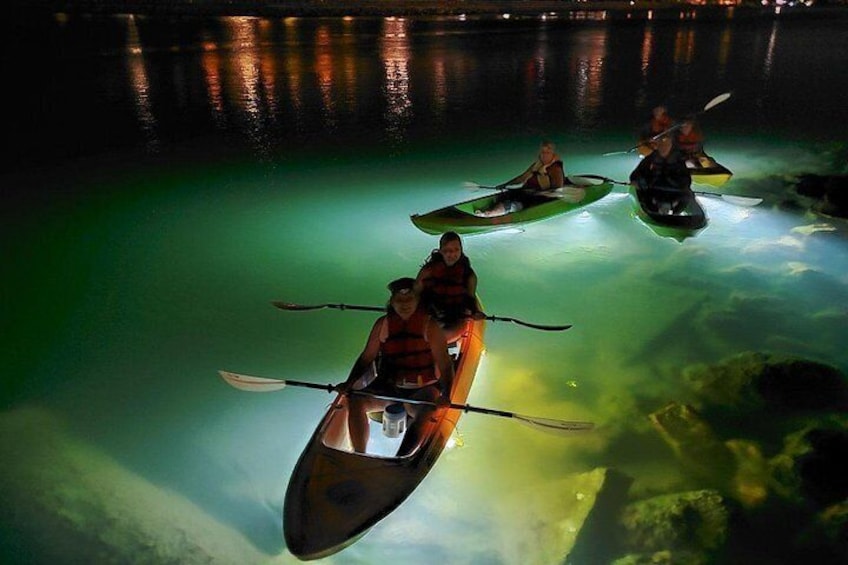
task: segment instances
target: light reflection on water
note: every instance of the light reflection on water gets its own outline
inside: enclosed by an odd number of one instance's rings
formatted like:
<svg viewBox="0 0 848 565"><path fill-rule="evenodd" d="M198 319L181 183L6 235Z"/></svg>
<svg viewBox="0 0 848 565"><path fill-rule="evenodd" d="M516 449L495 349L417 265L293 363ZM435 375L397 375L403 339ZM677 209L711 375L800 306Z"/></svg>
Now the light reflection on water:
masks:
<svg viewBox="0 0 848 565"><path fill-rule="evenodd" d="M485 64L491 75L473 73L480 52L463 53L442 34L424 34L436 43L422 48L406 20L383 20L374 35L378 73L349 42L357 22L281 22L282 30L249 19L226 22L224 41L206 35L198 57L199 83L174 81L174 99L207 103L209 120L246 138L254 158L243 165L178 168L166 173L125 172L110 186L97 171L52 181L39 189L56 196L3 225L18 276L9 280L17 300L9 305L17 332L12 334L8 391L2 438L0 491L38 500L32 523L51 523L54 507L74 509L74 494L94 487L72 475L97 477L121 495L97 500L93 519L120 540L136 536L167 551L167 533L154 516L172 505L184 539L245 562L292 561L282 546L280 516L285 481L330 398L322 393L294 389L253 395L228 388L215 374L220 369L321 382L341 381L362 345L373 316L355 312L286 313L274 310L268 302L382 304L387 280L414 273L437 240L414 229L408 215L474 196L461 187L471 176L485 183L507 178L526 165L539 137L513 125L532 116L562 123L561 144L569 173L601 173L623 180L636 163L632 156L603 158L600 154L633 143L627 124L639 114L610 83L611 36L605 27L575 31L575 43L533 44L511 59ZM634 491L647 492L686 484L670 452L649 427L645 412L688 394L680 376L683 368L751 350L790 353L848 368L843 341L848 265L846 222L778 209L785 175L829 167L828 156L792 138L735 139L723 129L756 101L775 95L746 87L715 118L709 149L737 174L727 188L765 196L765 204L751 210L704 198L710 226L683 244L659 238L632 216L629 199L618 192L581 212L513 231L466 238L466 250L481 278L480 293L489 313L543 323L574 323L566 333L543 333L508 324L490 324L484 359L469 402L533 415L595 421L597 432L563 440L537 433L511 422L468 413L459 424L465 446L446 453L412 498L352 548L326 562L372 561L387 554L413 564L462 553L467 562L547 561L541 540L565 518L554 496L564 475L610 464L635 477ZM133 113L144 137L173 135L173 117L162 110L163 74L150 72L149 49L126 55ZM633 82L645 88L637 106L647 108L662 89L655 85L661 46L680 45L674 55L683 66L697 59L698 35L687 28L668 35L649 26L635 35ZM506 108L514 98L479 99L475 96L506 68L539 83L518 85L526 104L496 126L497 135L481 144L475 136L477 107ZM429 131L418 117L457 127L460 133L426 152L393 153L389 164L377 137L386 135L388 149ZM307 135L327 144L334 135L363 153L280 156L276 146ZM56 445L69 476L48 474L31 445ZM297 47L281 56L265 46L277 33ZM350 134L364 113L381 124ZM56 548L78 538L49 528ZM61 500L38 498L39 486L52 493L58 483ZM718 92L712 84L692 95L699 102ZM107 550L132 554L133 544L116 542ZM428 63L415 63L416 49L434 54ZM615 131L586 136L600 122ZM721 33L722 52L733 49L726 31ZM542 113L533 100L543 91L547 96ZM29 415L29 406L48 412L46 417ZM765 115L782 114L765 104Z"/></svg>

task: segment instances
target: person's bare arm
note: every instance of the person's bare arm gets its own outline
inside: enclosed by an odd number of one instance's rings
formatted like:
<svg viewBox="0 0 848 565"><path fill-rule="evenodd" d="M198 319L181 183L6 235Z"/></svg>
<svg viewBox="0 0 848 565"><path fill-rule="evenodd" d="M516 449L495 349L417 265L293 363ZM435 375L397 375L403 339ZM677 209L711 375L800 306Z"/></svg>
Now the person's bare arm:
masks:
<svg viewBox="0 0 848 565"><path fill-rule="evenodd" d="M380 333L385 317L380 317L373 325L367 341L363 350L351 369L348 378L342 383L336 386L337 389L349 390L353 385L363 374L369 365L376 359L380 349Z"/></svg>
<svg viewBox="0 0 848 565"><path fill-rule="evenodd" d="M417 275L416 280L414 284L414 290L419 297L423 291L425 286L425 282L430 276L430 267L425 265L419 271Z"/></svg>
<svg viewBox="0 0 848 565"><path fill-rule="evenodd" d="M439 371L440 377L440 389L445 400L449 401L454 377L454 370L453 363L448 353L446 340L442 329L435 321L431 319L428 324L427 334L435 364Z"/></svg>
<svg viewBox="0 0 848 565"><path fill-rule="evenodd" d="M473 317L476 319L480 319L485 318L485 313L480 310L477 300L476 291L478 280L476 273L472 272L468 279L466 289L468 297L469 308Z"/></svg>

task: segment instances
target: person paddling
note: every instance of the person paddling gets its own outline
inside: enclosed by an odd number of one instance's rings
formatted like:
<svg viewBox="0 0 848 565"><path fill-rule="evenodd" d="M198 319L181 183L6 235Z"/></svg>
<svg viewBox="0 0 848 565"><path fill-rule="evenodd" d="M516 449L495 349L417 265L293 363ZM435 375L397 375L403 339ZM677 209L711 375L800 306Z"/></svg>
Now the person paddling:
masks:
<svg viewBox="0 0 848 565"><path fill-rule="evenodd" d="M704 141L704 136L702 131L694 116L688 116L682 121L676 136L676 142L685 160L687 166L692 170L717 166L715 161L705 153L703 145Z"/></svg>
<svg viewBox="0 0 848 565"><path fill-rule="evenodd" d="M522 210L524 206L521 200L521 193L544 192L560 188L565 184L565 170L562 159L557 155L555 144L546 140L541 143L538 157L525 171L509 180L494 187L500 190L505 190L508 186L521 184L521 190L513 191L519 194L515 197L507 191L503 197L497 199L490 207L474 211L477 216L500 216Z"/></svg>
<svg viewBox="0 0 848 565"><path fill-rule="evenodd" d="M482 318L486 315L479 311L476 294L478 279L469 259L464 253L460 236L454 232L445 232L440 238L438 249L433 251L420 269L416 279L416 289L431 313L439 322L444 331L449 344L458 340L462 335L469 317Z"/></svg>
<svg viewBox="0 0 848 565"><path fill-rule="evenodd" d="M680 152L675 146L671 134L658 138L656 150L644 157L630 175L630 182L639 191L646 195L656 212L670 214L679 214L686 206L688 200L695 197L691 190L691 175Z"/></svg>
<svg viewBox="0 0 848 565"><path fill-rule="evenodd" d="M361 390L374 394L449 404L454 374L454 367L448 352L444 333L439 325L421 305L418 294L415 290L415 278L405 277L390 282L388 288L391 294L385 315L375 321L363 350L354 364L346 381L334 387L340 392L348 393L356 389L363 376L377 363L376 377ZM354 452L366 453L370 430L367 413L382 409L391 402L366 395L348 394L348 428ZM434 406L417 404L403 404L407 413L414 421L406 432L405 445L413 445L416 432L415 422L433 410Z"/></svg>
<svg viewBox="0 0 848 565"><path fill-rule="evenodd" d="M663 105L658 105L652 109L651 115L649 120L643 129L640 136L640 153L646 155L657 148L657 142L654 138L669 131L674 126L674 121L668 112L667 107Z"/></svg>

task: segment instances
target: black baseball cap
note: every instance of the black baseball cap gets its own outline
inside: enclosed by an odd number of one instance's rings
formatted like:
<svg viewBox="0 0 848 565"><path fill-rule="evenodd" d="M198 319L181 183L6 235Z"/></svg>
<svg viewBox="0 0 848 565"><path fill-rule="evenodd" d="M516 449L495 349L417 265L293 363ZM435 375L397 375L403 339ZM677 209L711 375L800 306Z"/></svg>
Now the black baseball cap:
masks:
<svg viewBox="0 0 848 565"><path fill-rule="evenodd" d="M405 294L414 292L415 283L415 279L408 277L402 277L391 282L386 286L392 295L401 293Z"/></svg>

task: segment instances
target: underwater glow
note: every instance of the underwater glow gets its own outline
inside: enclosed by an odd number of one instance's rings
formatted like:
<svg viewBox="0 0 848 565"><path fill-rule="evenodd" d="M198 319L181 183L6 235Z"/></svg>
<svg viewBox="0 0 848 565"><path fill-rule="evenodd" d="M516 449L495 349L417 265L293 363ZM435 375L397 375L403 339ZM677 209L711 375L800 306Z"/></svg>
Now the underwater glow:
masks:
<svg viewBox="0 0 848 565"><path fill-rule="evenodd" d="M594 431L566 437L544 434L513 419L466 413L435 467L411 497L359 541L324 563L392 561L493 563L556 562L572 546L593 503L604 467L632 476L637 494L692 487L671 449L659 437L647 415L672 399L687 400L684 370L750 351L777 352L848 368L844 339L848 310L847 222L783 204L791 192L784 179L802 172L832 170L837 140L821 140L817 124L786 116L782 68L804 74L796 95L805 99L820 87L816 65L787 63L787 27L762 26L755 32L691 28L694 22L558 30L552 17L539 29L497 36L507 47L493 45L473 22L435 33L411 19L316 21L288 17L278 23L240 18L197 34L197 48L123 50L112 78L90 92L86 65L115 57L86 54L66 74L83 76L80 114L99 116L122 91L128 109L120 131L136 129L141 151L154 138L163 162L141 163L133 149L103 148L80 160L45 159L22 186L0 226L8 245L8 349L0 430L0 496L22 512L19 524L2 517L2 552L39 561L188 561L214 558L239 563L295 563L282 540L281 514L287 479L332 397L324 392L291 387L268 394L233 390L216 375L219 369L321 383L341 382L361 350L376 313L349 311L282 312L269 301L384 305L388 280L414 274L439 240L414 228L408 216L472 197L462 185L470 179L498 183L527 167L542 135L555 137L569 171L625 180L638 161L634 155L601 156L631 146L640 113L675 86L677 107L693 109L730 85L700 85L683 78L687 73L738 81L732 100L709 115L709 151L735 174L722 191L765 198L756 208L701 196L710 225L683 243L658 236L635 216L623 187L578 212L503 231L464 237L486 313L545 324L574 324L567 332L542 332L507 322L489 322L483 359L468 404L534 416L596 423ZM769 494L755 465L734 479L734 491L743 505L767 504ZM51 91L50 106L64 108L70 88ZM755 462L765 457L747 445L735 445ZM130 45L148 37L131 26ZM64 127L75 112L51 116ZM88 129L71 130L73 143Z"/></svg>

